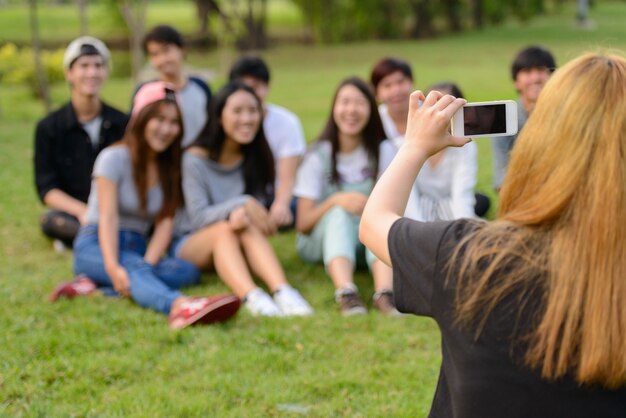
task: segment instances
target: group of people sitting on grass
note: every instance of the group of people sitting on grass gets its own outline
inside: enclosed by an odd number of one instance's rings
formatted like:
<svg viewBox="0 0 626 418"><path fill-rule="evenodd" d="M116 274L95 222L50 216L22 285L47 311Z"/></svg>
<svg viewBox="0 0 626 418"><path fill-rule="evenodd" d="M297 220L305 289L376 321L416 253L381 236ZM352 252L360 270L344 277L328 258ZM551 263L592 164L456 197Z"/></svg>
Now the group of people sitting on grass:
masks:
<svg viewBox="0 0 626 418"><path fill-rule="evenodd" d="M41 217L42 230L60 247L74 247L75 280L57 286L50 298L88 294L99 288L104 293L129 297L141 305L170 315L173 328L213 320L215 303L234 314L240 300L253 315L273 316L310 315L314 310L288 280L268 237L277 231L296 226L298 255L306 262L323 263L335 287L335 297L343 315L366 313L366 307L352 278L357 265L366 263L372 272L375 290L371 306L387 315L398 315L393 299L391 269L364 247L358 239L358 221L370 191L403 142L414 76L408 62L386 57L373 66L371 84L357 77L348 77L337 86L325 127L308 150L299 118L288 109L266 102L270 84L270 71L261 57L242 56L230 69L229 80L214 96L205 81L186 74L184 69L185 43L178 30L163 24L149 31L142 44L150 62L158 73L158 80L142 83L134 92L129 116L103 103L100 93L111 63L110 51L99 39L83 36L68 45L64 58L65 74L71 90L71 101L38 123L35 144L35 175L40 199L50 210ZM430 158L414 185L405 216L422 221L445 220L485 215L490 200L474 191L477 173L477 152L474 143L462 148L445 150ZM178 289L197 283L205 270L214 270L235 294L216 298L191 298L182 296ZM517 72L551 72L555 62L546 50L534 47L525 51ZM462 97L457 85L446 83L432 87ZM257 287L255 276L265 284Z"/></svg>
<svg viewBox="0 0 626 418"><path fill-rule="evenodd" d="M373 307L390 316L403 312L433 317L441 328L443 360L431 417L551 417L626 416L626 71L626 60L616 55L589 54L572 61L551 78L556 66L551 53L537 46L520 51L511 69L518 93L520 136L493 140L495 188L501 192L497 220L491 223L476 220L488 210L488 199L475 193L478 151L470 140L449 134L450 118L465 102L457 85L446 83L413 93L412 69L402 60L386 58L374 65L370 83L353 76L338 83L325 127L308 151L299 119L286 109L266 102L271 75L262 59L244 56L233 65L228 82L213 96L206 82L183 73L184 42L177 30L160 25L148 33L143 46L160 79L140 85L134 93L129 116L101 102L100 91L111 63L108 48L99 40L84 36L69 44L64 58L65 74L71 88L71 101L39 122L36 132L35 169L38 194L49 210L41 219L42 230L60 246L73 247L76 280L58 285L50 299L101 292L131 298L138 304L168 315L171 328L225 321L235 315L242 303L253 315L276 316L311 315L314 309L289 282L268 237L281 229L296 226L296 250L304 262L323 263L334 285L336 299L344 315L367 312L352 277L358 263L368 264L374 279ZM199 297L184 296L178 289L198 283L203 270L214 270L234 294ZM255 284L254 276L264 281L263 289Z"/></svg>

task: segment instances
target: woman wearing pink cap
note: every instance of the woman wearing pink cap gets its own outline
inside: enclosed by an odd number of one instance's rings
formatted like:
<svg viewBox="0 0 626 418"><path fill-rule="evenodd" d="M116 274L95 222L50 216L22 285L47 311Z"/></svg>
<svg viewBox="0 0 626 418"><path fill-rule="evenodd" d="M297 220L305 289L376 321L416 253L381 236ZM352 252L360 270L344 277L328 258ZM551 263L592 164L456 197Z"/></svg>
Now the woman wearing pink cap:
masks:
<svg viewBox="0 0 626 418"><path fill-rule="evenodd" d="M153 82L143 86L135 96L131 121L121 141L103 151L95 162L86 223L79 232L74 247L74 272L90 277L92 287L98 286L107 292L131 298L140 305L169 315L170 327L179 329L195 323L209 323L225 320L234 315L239 306L239 299L233 295L205 298L185 297L176 289L198 283L201 274L192 264L180 259L162 258L171 241L174 213L182 205L181 176L181 140L183 133L181 117L175 94L164 82ZM53 296L88 293L90 284L89 279L83 278L76 282L60 286ZM155 229L148 243L148 230L152 224Z"/></svg>

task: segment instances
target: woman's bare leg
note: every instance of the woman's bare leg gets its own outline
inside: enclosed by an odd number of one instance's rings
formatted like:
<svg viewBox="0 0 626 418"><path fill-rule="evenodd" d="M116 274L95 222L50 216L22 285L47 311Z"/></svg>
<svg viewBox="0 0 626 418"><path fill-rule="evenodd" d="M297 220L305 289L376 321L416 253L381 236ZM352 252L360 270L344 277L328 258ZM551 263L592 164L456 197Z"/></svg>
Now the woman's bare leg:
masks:
<svg viewBox="0 0 626 418"><path fill-rule="evenodd" d="M209 269L214 266L217 273L224 282L238 297L243 298L248 292L256 287L245 260L241 245L239 234L235 233L226 222L220 222L206 227L192 234L184 243L179 256L204 270Z"/></svg>
<svg viewBox="0 0 626 418"><path fill-rule="evenodd" d="M241 244L247 260L253 272L264 281L272 294L281 286L288 283L283 269L277 257L275 252L268 239L259 229L252 225L239 234Z"/></svg>

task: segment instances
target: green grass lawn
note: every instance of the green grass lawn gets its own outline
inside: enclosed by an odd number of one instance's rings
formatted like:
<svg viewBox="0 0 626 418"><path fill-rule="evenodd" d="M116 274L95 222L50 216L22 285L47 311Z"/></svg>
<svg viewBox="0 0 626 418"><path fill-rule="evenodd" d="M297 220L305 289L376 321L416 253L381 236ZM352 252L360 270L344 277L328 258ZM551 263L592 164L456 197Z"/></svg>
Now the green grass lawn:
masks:
<svg viewBox="0 0 626 418"><path fill-rule="evenodd" d="M38 230L37 217L42 211L34 190L32 174L32 138L35 121L44 115L42 106L31 98L26 87L1 85L0 90L0 185L0 300L0 416L140 416L159 417L182 416L253 417L264 416L375 416L424 417L428 412L437 379L439 364L439 334L433 321L417 317L385 318L373 312L362 318L342 318L335 310L332 285L320 266L302 265L295 252L293 232L272 239L290 280L314 306L317 314L310 318L281 320L254 318L243 312L229 324L170 332L164 317L126 301L95 297L49 304L45 298L58 282L71 278L71 253L57 254ZM331 96L340 79L351 74L366 76L374 61L385 55L403 56L413 64L417 86L424 87L443 78L457 81L471 100L515 98L508 72L509 62L518 49L530 43L542 43L552 50L561 64L584 51L609 48L626 50L626 31L623 27L626 3L600 3L591 11L596 30L580 30L573 25L573 11L564 17L550 16L535 19L529 24L510 23L501 27L428 41L383 42L322 47L284 46L264 53L274 72L270 99L299 113L309 140L316 136L329 112ZM237 56L231 52L212 52L208 54L191 53L189 59L192 68L215 71L214 88L223 84L225 67ZM118 78L108 82L104 95L106 100L126 110L133 82ZM479 189L490 193L491 159L489 142L478 140L480 155ZM214 274L205 274L203 284L188 291L195 295L227 291ZM364 297L372 295L371 281L365 272L358 273L357 282ZM57 84L52 93L57 106L67 98L67 86Z"/></svg>

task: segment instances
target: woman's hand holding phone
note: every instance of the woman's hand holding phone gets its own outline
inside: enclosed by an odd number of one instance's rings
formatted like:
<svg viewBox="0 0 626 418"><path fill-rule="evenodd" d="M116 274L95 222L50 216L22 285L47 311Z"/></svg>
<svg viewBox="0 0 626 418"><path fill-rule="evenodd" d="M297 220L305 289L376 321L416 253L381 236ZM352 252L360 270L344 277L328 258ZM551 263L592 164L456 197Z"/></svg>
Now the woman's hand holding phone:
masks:
<svg viewBox="0 0 626 418"><path fill-rule="evenodd" d="M454 98L450 95L444 95L437 91L431 91L426 98L421 91L414 91L410 97L409 112L404 146L424 152L426 158L449 146L462 146L472 140L467 138L452 136L449 132L450 122L453 115L466 103L465 99Z"/></svg>

